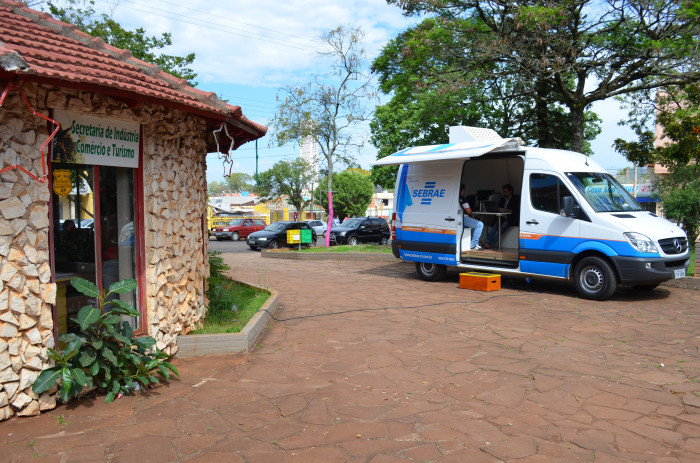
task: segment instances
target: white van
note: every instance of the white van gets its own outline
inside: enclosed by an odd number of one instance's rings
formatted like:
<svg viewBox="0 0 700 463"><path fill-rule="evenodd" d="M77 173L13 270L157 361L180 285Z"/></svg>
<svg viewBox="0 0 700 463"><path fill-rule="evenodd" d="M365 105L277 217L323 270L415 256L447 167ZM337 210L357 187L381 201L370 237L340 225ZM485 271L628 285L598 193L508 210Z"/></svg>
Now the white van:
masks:
<svg viewBox="0 0 700 463"><path fill-rule="evenodd" d="M374 165L399 165L395 193L395 256L415 263L419 277L434 282L444 277L448 266L497 273L571 280L582 298L604 300L612 296L618 284L631 285L640 289L652 289L665 280L684 277L689 264L689 244L684 231L676 225L641 208L623 187L599 165L582 154L563 150L526 147L517 139L503 139L492 130L468 127L450 127L450 144L408 148L376 161ZM469 250L472 229L463 227L463 212L459 202L460 184L465 185L473 214L486 223L480 239L484 240L488 229L507 217L495 208L504 184L512 185L520 207L520 219L499 236L499 245L489 249Z"/></svg>

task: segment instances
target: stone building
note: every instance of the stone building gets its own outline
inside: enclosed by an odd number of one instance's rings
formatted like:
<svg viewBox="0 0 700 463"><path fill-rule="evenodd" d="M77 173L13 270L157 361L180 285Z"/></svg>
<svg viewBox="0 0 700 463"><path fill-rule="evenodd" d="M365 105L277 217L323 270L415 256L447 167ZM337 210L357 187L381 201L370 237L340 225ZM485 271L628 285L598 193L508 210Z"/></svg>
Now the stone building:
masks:
<svg viewBox="0 0 700 463"><path fill-rule="evenodd" d="M135 294L119 295L135 306L142 316L130 320L137 334L154 336L163 351L175 354L177 336L188 332L204 317L204 284L208 274L206 216L206 153L218 150L225 152L263 136L268 129L245 118L240 107L221 102L214 93L203 92L120 49L13 1L0 0L0 237L0 418L31 415L55 407L55 397L49 393L38 397L30 389L42 369L48 366L47 347L55 347L59 334L74 330L70 318L91 301L74 290L68 282L77 275L105 288L115 281L133 277L140 284Z"/></svg>

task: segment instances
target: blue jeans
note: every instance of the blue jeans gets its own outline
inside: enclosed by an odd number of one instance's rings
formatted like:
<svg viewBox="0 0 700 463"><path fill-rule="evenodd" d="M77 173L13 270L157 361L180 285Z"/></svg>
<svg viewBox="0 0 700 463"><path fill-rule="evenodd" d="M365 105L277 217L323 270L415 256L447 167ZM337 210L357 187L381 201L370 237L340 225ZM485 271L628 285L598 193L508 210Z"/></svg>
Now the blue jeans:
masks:
<svg viewBox="0 0 700 463"><path fill-rule="evenodd" d="M492 248L498 241L499 233L498 227L499 229L497 222L490 229L486 239L486 243ZM502 219L500 227L500 234L502 235L507 229L509 225L507 220Z"/></svg>
<svg viewBox="0 0 700 463"><path fill-rule="evenodd" d="M473 229L471 243L470 248L474 248L479 242L483 229L484 224L480 221L472 218L464 214L463 222L465 227Z"/></svg>

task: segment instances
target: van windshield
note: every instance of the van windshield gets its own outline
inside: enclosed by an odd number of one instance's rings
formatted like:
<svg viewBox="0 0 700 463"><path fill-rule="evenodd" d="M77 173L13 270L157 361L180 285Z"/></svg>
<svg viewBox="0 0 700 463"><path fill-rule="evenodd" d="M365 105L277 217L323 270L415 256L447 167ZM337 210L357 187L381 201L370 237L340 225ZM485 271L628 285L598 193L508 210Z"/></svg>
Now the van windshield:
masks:
<svg viewBox="0 0 700 463"><path fill-rule="evenodd" d="M606 173L595 173L583 172L571 173L566 174L569 179L579 192L596 212L638 211L643 210L637 202L615 178Z"/></svg>

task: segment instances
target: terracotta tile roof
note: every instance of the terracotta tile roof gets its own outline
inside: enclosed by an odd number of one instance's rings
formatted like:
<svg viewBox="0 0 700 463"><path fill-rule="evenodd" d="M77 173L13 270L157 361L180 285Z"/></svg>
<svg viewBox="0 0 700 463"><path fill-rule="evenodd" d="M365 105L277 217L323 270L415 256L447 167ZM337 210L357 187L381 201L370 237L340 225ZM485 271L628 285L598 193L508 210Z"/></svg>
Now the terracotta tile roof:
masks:
<svg viewBox="0 0 700 463"><path fill-rule="evenodd" d="M234 140L234 149L246 142L262 137L267 132L267 127L248 120L242 113L240 106L233 106L221 101L214 92L206 92L189 86L187 82L163 72L158 66L134 58L128 50L119 49L80 31L74 26L56 20L49 15L28 8L22 4L11 0L0 0L0 80L3 84L17 76L20 81L32 81L88 90L109 95L136 105L143 101L178 109L204 117L211 127L219 127L226 120L228 132ZM212 136L208 136L209 151L216 150L216 144ZM228 149L227 145L219 148L224 151Z"/></svg>

